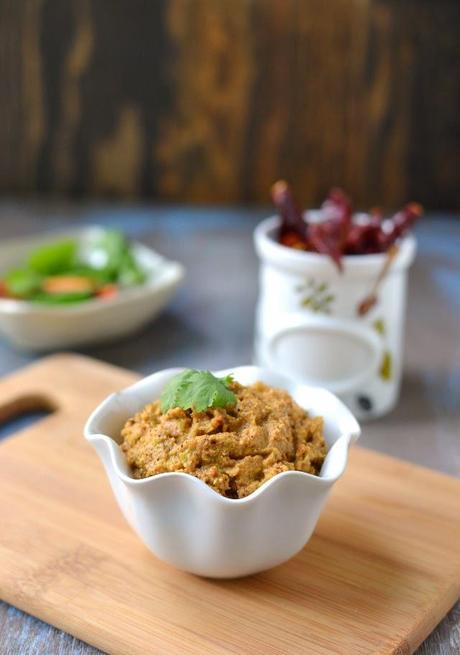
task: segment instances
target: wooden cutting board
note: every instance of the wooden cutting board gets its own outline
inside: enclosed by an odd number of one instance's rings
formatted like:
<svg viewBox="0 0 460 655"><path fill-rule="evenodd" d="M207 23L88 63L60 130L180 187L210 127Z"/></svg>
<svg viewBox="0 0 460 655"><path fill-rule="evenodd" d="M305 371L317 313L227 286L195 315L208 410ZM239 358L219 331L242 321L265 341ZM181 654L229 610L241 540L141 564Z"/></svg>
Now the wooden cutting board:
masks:
<svg viewBox="0 0 460 655"><path fill-rule="evenodd" d="M180 572L156 560L129 529L118 510L97 457L82 437L82 426L88 414L103 397L135 380L135 374L74 355L57 355L44 360L0 382L0 420L27 407L50 405L56 412L0 445L0 596L8 602L109 653L124 655L247 655L251 654L278 655L383 655L412 653L460 596L460 481L358 448L353 451L348 472L336 486L311 541L301 553L285 565L253 577L231 581L211 581Z"/></svg>

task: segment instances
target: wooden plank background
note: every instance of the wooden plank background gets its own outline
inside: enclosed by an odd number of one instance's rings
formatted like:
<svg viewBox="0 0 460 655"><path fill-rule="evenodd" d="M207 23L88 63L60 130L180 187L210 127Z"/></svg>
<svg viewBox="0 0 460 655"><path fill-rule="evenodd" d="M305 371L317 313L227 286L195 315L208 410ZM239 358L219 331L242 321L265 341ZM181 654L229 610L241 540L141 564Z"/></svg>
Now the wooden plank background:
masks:
<svg viewBox="0 0 460 655"><path fill-rule="evenodd" d="M58 193L75 196L151 197L184 202L268 202L268 185L279 176L290 179L304 204L316 203L332 184L344 185L363 207L379 203L392 207L408 199L418 199L428 207L460 209L460 3L456 0L0 0L0 191L19 194Z"/></svg>

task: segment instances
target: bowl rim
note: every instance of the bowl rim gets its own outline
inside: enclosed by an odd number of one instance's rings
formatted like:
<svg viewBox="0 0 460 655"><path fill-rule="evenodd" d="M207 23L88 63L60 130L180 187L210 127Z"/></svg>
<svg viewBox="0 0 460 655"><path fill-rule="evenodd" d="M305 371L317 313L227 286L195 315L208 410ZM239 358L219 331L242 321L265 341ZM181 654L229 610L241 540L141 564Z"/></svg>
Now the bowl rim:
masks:
<svg viewBox="0 0 460 655"><path fill-rule="evenodd" d="M355 417L339 398L325 388L303 384L269 369L252 365L242 365L211 372L216 375L224 377L232 372L237 380L240 372L253 372L262 378L266 375L275 376L280 383L282 388L290 393L292 388L299 389L305 392L313 392L324 397L341 413L344 422L348 423L348 430L340 435L328 451L328 455L339 442L347 451L342 468L334 475L320 477L303 471L286 471L278 473L268 480L246 497L234 499L223 496L203 481L189 473L176 471L162 473L139 479L126 474L120 469L117 459L124 456L119 445L112 437L93 430L93 423L123 396L135 396L138 391L161 379L165 383L174 375L184 370L184 367L178 367L163 369L141 379L119 391L112 393L99 404L88 418L84 427L84 438L93 445L102 443L108 448L111 466L117 477L127 485L134 488L150 488L160 480L179 478L188 480L214 500L230 506L242 506L253 502L263 493L287 477L302 479L315 486L326 489L333 485L343 474L346 468L349 448L361 435L361 429ZM283 380L286 386L282 386ZM156 399L153 395L152 401Z"/></svg>
<svg viewBox="0 0 460 655"><path fill-rule="evenodd" d="M116 297L103 299L97 298L91 298L81 303L65 305L57 305L35 304L27 300L7 298L0 298L0 314L27 316L33 316L47 314L61 315L92 314L106 309L110 307L119 306L153 295L170 287L178 285L185 276L185 267L179 262L166 258L154 249L135 239L129 239L136 253L150 260L160 267L160 275L156 276L148 275L145 283L124 289ZM98 231L107 231L106 226L91 224L42 233L37 233L5 240L0 245L0 260L3 249L18 247L30 241L30 248L41 243L45 244L51 240L68 237L82 238L85 234Z"/></svg>

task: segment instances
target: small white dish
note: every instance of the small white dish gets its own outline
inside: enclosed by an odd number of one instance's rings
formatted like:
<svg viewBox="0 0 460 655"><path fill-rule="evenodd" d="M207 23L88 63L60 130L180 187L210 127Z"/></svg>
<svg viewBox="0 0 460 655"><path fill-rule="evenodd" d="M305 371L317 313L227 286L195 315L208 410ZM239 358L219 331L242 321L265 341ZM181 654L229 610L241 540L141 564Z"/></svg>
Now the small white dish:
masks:
<svg viewBox="0 0 460 655"><path fill-rule="evenodd" d="M153 250L135 241L132 245L135 257L146 273L147 279L144 284L121 290L114 298L93 299L77 304L62 306L46 306L18 300L0 298L0 334L20 349L38 351L79 346L91 343L107 341L124 336L138 329L157 315L166 305L184 276L184 270L181 264L167 260ZM97 238L105 229L95 226L5 241L0 244L0 279L8 270L21 265L33 249L61 238L75 238L83 244Z"/></svg>
<svg viewBox="0 0 460 655"><path fill-rule="evenodd" d="M328 453L319 476L297 471L283 472L270 479L252 494L242 499L229 499L220 495L202 481L186 473L165 473L143 479L134 479L118 444L121 429L128 418L159 397L164 385L182 369L171 369L160 371L109 397L100 404L87 421L84 432L86 438L96 450L102 462L121 510L130 525L149 549L160 559L180 569L202 576L217 578L232 578L252 574L281 564L301 550L310 538L331 488L344 472L347 462L349 446L361 435L359 425L348 409L331 392L292 381L271 371L253 366L243 366L215 373L220 377L232 373L241 384L250 384L260 380L270 385L288 390L293 398L313 416L324 416Z"/></svg>

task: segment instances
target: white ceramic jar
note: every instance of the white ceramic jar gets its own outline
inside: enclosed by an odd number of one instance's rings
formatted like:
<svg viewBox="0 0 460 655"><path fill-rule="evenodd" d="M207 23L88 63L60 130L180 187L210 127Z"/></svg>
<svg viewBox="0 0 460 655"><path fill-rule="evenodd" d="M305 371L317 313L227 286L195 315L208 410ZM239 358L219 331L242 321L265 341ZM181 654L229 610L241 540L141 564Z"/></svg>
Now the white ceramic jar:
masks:
<svg viewBox="0 0 460 655"><path fill-rule="evenodd" d="M415 255L416 245L413 235L405 237L377 294L377 302L364 317L357 312L360 304L370 293L384 265L386 254L348 256L343 258L344 270L341 274L328 257L320 254L300 251L279 244L275 239L280 220L276 216L265 220L257 226L254 235L256 251L260 258L260 290L256 315L255 360L258 365L267 367L305 383L323 386L339 395L355 414L363 419L380 416L390 411L397 402L402 374L403 343L408 269Z"/></svg>

